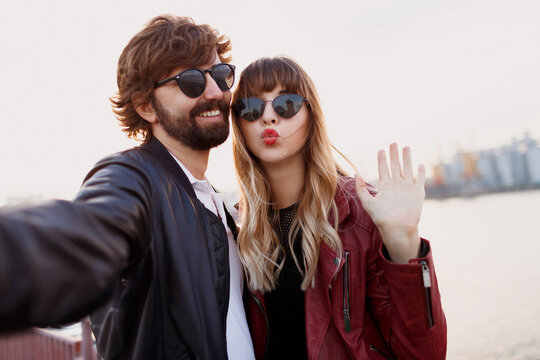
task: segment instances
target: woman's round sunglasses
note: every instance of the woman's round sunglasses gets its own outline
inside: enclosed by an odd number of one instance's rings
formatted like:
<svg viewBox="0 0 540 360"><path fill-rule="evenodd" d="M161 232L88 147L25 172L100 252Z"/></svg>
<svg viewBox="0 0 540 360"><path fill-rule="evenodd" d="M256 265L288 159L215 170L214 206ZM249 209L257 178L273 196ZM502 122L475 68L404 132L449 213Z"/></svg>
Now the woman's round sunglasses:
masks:
<svg viewBox="0 0 540 360"><path fill-rule="evenodd" d="M234 108L239 117L240 117L247 121L255 121L263 115L265 109L266 103L270 102L275 112L281 117L287 119L291 118L299 112L303 104L308 99L296 94L283 94L278 96L274 99L265 101L256 97L241 98L234 104Z"/></svg>
<svg viewBox="0 0 540 360"><path fill-rule="evenodd" d="M206 78L205 73L210 73L211 76L222 91L230 90L234 83L235 73L235 65L224 63L214 65L211 69L202 70L193 68L185 70L174 76L160 81L155 84L155 87L159 87L171 81L175 80L182 91L189 97L196 98L202 95L206 88Z"/></svg>

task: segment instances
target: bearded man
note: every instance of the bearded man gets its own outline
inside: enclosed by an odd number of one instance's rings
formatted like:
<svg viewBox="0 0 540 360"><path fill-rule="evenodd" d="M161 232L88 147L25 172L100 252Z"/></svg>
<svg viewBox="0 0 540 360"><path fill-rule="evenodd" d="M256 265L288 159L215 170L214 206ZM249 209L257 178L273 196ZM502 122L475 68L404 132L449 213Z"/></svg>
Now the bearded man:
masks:
<svg viewBox="0 0 540 360"><path fill-rule="evenodd" d="M230 41L208 25L197 25L189 18L165 15L153 19L132 38L120 56L117 75L118 93L111 99L117 118L127 135L142 140L141 146L104 158L89 172L79 193L73 201L51 201L42 205L0 211L0 332L31 326L49 326L77 320L90 312L99 355L106 359L253 359L253 349L242 303L243 274L235 243L236 225L224 206L222 196L215 192L205 176L210 149L224 142L229 134L229 108L235 69L229 62Z"/></svg>

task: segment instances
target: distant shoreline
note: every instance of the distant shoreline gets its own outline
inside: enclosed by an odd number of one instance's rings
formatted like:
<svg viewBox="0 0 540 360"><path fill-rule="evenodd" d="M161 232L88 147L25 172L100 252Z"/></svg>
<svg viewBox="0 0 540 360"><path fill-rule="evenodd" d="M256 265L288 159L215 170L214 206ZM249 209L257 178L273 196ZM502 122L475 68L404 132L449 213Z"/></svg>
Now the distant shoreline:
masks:
<svg viewBox="0 0 540 360"><path fill-rule="evenodd" d="M503 193L519 192L535 190L540 190L540 184L536 184L532 185L528 185L500 188L494 188L490 189L473 186L454 186L426 187L426 199L435 200L443 200L451 198L473 198L479 196L490 194Z"/></svg>

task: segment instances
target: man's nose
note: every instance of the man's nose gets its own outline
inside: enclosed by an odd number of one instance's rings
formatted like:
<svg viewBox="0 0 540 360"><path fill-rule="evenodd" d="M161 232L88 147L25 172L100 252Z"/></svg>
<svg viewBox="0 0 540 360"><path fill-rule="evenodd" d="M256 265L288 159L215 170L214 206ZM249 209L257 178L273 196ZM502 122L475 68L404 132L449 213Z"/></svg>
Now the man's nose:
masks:
<svg viewBox="0 0 540 360"><path fill-rule="evenodd" d="M205 73L206 79L206 87L204 92L202 96L203 96L204 99L209 100L223 99L224 95L222 90L219 87L216 82L208 72L206 75Z"/></svg>

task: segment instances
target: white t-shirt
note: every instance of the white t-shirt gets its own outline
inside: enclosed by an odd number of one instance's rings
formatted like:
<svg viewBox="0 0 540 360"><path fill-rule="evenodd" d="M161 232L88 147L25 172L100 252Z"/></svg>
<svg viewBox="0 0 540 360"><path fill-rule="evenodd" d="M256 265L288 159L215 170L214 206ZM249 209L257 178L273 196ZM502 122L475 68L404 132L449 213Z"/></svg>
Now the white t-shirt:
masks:
<svg viewBox="0 0 540 360"><path fill-rule="evenodd" d="M237 246L231 231L226 221L223 199L223 195L215 192L211 185L207 179L201 180L196 179L184 165L173 156L188 178L193 187L197 197L205 207L221 218L226 230L228 238L230 277L230 289L229 302L226 323L226 333L228 358L232 360L255 360L253 346L247 322L242 300L244 276L241 262L238 255Z"/></svg>

